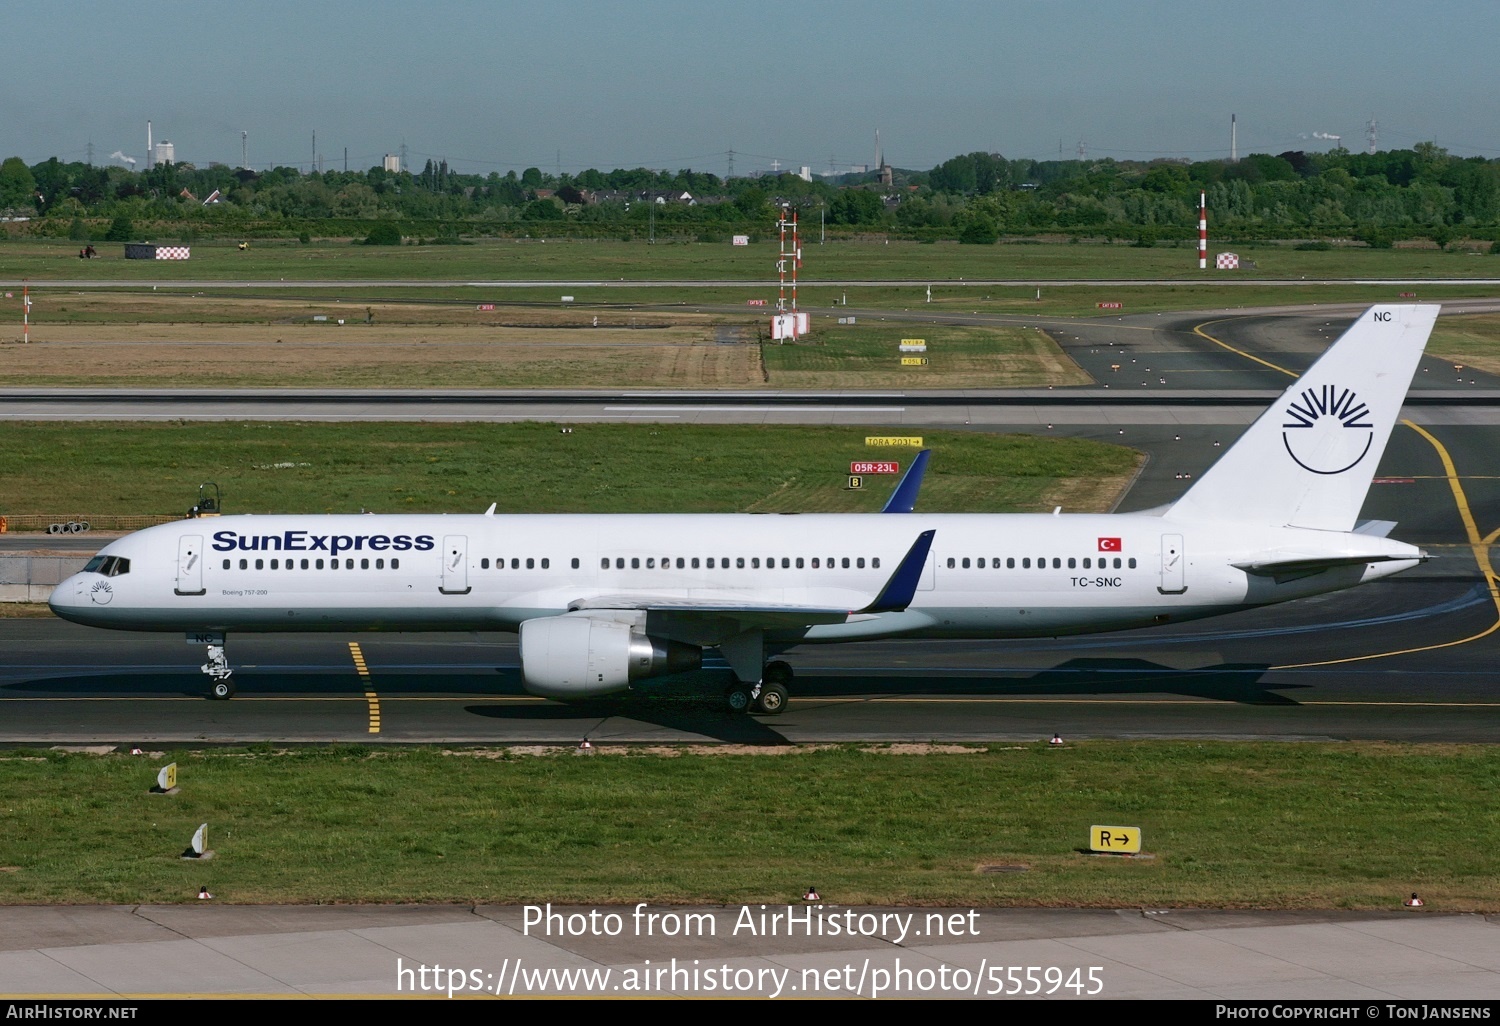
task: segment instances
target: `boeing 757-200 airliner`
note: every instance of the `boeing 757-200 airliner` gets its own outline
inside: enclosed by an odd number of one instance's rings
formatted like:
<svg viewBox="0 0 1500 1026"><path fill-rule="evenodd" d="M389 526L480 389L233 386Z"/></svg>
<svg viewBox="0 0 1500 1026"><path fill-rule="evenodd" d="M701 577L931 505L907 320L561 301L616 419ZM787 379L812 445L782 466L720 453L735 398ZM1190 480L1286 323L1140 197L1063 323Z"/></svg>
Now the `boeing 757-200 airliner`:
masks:
<svg viewBox="0 0 1500 1026"><path fill-rule="evenodd" d="M518 631L524 687L536 695L562 699L603 695L646 679L697 668L705 648L718 648L737 678L726 694L730 708L780 712L787 700L792 669L775 655L796 645L884 638L1022 638L1105 632L1198 618L1345 589L1408 569L1426 558L1422 550L1386 537L1395 524L1357 519L1439 308L1433 304L1372 306L1175 504L1131 514L919 514L911 511L918 478L904 480L883 513L772 515L730 514L501 515L445 515L245 515L162 524L113 541L55 591L49 604L59 616L85 625L137 631L182 631L208 646L207 672L215 698L234 694L224 640L231 631Z"/></svg>

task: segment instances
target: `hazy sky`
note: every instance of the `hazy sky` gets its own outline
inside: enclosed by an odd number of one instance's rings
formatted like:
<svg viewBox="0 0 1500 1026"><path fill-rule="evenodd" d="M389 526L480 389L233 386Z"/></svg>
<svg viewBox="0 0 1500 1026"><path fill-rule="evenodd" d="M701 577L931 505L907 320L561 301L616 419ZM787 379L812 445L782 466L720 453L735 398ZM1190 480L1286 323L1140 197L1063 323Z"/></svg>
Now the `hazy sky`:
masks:
<svg viewBox="0 0 1500 1026"><path fill-rule="evenodd" d="M210 2L73 0L15 12L1 66L0 157L83 159L91 140L96 164L115 151L143 158L147 118L181 161L239 163L244 130L251 166L309 164L316 141L327 168L367 168L405 143L411 165L442 156L461 172L651 166L725 172L731 149L736 173L805 164L820 172L873 162L877 128L889 163L924 170L955 154L984 149L1013 158L1074 156L1082 140L1090 156L1209 158L1228 155L1230 113L1238 114L1240 153L1331 148L1313 133L1338 134L1349 149L1364 150L1367 121L1377 119L1381 149L1402 148L1430 138L1458 155L1500 156L1496 94L1500 6L1495 0L1133 0L866 0L761 0L751 4L654 0L554 3L334 0Z"/></svg>

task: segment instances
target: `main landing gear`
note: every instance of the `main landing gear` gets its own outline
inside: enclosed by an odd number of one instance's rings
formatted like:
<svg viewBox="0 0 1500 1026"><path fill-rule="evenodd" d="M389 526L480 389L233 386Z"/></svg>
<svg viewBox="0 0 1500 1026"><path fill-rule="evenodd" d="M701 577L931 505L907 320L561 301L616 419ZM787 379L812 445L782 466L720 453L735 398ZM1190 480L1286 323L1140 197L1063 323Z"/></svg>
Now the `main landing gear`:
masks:
<svg viewBox="0 0 1500 1026"><path fill-rule="evenodd" d="M236 689L232 681L233 671L228 662L225 645L221 643L207 645L207 662L200 667L201 671L209 677L211 682L210 697L216 700L227 700L233 697Z"/></svg>
<svg viewBox="0 0 1500 1026"><path fill-rule="evenodd" d="M789 701L789 686L794 676L791 666L782 660L774 660L764 667L760 681L753 684L737 681L726 690L725 701L727 709L733 713L754 712L773 716L784 711Z"/></svg>

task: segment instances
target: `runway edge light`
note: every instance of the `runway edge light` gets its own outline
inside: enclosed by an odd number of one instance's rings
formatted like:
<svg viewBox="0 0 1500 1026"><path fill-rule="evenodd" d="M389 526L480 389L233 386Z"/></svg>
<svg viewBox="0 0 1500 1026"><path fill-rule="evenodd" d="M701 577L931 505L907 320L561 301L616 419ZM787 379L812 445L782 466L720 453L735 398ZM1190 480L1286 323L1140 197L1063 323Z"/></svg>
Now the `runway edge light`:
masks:
<svg viewBox="0 0 1500 1026"><path fill-rule="evenodd" d="M1140 827L1116 826L1102 826L1096 825L1090 827L1089 844L1090 851L1100 853L1123 854L1139 854L1142 849L1142 833Z"/></svg>
<svg viewBox="0 0 1500 1026"><path fill-rule="evenodd" d="M177 766L175 762L161 767L157 775L156 782L150 789L151 794L178 794L177 780Z"/></svg>

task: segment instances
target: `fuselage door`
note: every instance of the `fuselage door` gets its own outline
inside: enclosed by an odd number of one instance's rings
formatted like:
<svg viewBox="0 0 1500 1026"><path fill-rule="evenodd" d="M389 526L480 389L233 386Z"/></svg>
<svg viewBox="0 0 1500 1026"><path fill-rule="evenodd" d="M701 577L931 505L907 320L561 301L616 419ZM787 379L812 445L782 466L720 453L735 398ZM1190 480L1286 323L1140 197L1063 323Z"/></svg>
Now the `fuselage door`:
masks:
<svg viewBox="0 0 1500 1026"><path fill-rule="evenodd" d="M1162 536L1161 565L1159 591L1164 594L1183 594L1187 589L1185 578L1185 555L1182 535L1169 534Z"/></svg>
<svg viewBox="0 0 1500 1026"><path fill-rule="evenodd" d="M468 580L467 536L449 535L444 537L442 554L443 558L441 593L446 594L459 595L468 594L471 590Z"/></svg>
<svg viewBox="0 0 1500 1026"><path fill-rule="evenodd" d="M205 595L203 581L203 537L198 535L180 537L175 588L175 595Z"/></svg>

